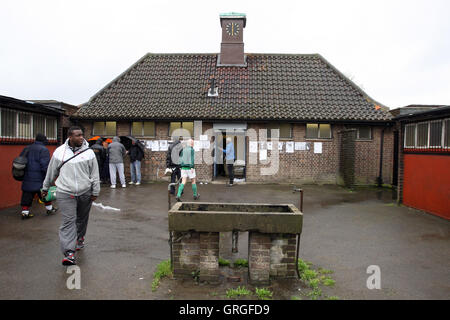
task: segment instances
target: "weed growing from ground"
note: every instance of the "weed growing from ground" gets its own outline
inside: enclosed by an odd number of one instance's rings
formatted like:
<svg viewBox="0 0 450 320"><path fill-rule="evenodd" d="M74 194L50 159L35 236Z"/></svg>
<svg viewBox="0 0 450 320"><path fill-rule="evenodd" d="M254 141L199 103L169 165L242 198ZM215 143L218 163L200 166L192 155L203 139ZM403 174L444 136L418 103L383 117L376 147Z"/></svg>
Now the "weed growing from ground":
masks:
<svg viewBox="0 0 450 320"><path fill-rule="evenodd" d="M233 266L236 267L248 267L248 260L244 259L238 259L234 261Z"/></svg>
<svg viewBox="0 0 450 320"><path fill-rule="evenodd" d="M273 293L269 290L264 288L257 288L255 289L257 297L261 300L271 300L272 298Z"/></svg>
<svg viewBox="0 0 450 320"><path fill-rule="evenodd" d="M226 291L226 296L229 298L235 298L243 296L247 296L252 294L253 293L244 287L240 287L240 285L238 288L234 289L233 288Z"/></svg>
<svg viewBox="0 0 450 320"><path fill-rule="evenodd" d="M298 267L300 278L304 284L305 284L313 291L303 294L313 300L316 300L320 298L324 298L322 294L321 285L329 287L333 287L335 285L335 281L330 276L333 272L332 270L324 269L319 267L317 271L311 268L312 263L298 259ZM334 295L330 297L324 297L327 299L340 299Z"/></svg>
<svg viewBox="0 0 450 320"><path fill-rule="evenodd" d="M218 260L219 266L228 266L230 265L230 261L222 258L219 258L219 262Z"/></svg>
<svg viewBox="0 0 450 320"><path fill-rule="evenodd" d="M156 272L154 274L152 284L152 291L156 291L162 278L172 276L172 273L170 264L170 260L165 260L167 261L163 261L158 264Z"/></svg>

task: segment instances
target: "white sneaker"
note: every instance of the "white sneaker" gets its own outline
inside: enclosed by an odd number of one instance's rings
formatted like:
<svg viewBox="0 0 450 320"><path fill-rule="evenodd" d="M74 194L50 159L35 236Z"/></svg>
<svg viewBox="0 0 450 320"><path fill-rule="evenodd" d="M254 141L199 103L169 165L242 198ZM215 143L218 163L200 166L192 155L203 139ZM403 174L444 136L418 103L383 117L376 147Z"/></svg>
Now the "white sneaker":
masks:
<svg viewBox="0 0 450 320"><path fill-rule="evenodd" d="M134 185L140 185L142 183L138 182Z"/></svg>
<svg viewBox="0 0 450 320"><path fill-rule="evenodd" d="M130 181L129 184L132 185L135 183L132 181Z"/></svg>
<svg viewBox="0 0 450 320"><path fill-rule="evenodd" d="M122 188L126 188L126 184L122 184Z"/></svg>
<svg viewBox="0 0 450 320"><path fill-rule="evenodd" d="M116 185L111 185L111 188L114 188L112 189L116 188Z"/></svg>

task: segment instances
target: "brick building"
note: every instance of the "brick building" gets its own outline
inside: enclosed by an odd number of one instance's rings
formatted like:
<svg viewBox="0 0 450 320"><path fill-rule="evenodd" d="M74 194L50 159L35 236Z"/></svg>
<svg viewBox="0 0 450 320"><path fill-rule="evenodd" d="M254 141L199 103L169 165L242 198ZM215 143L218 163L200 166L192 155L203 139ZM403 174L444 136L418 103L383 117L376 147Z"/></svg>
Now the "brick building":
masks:
<svg viewBox="0 0 450 320"><path fill-rule="evenodd" d="M431 213L446 219L450 219L450 106L424 106L411 105L397 110L395 119L397 123L396 129L398 133L398 201L408 206Z"/></svg>
<svg viewBox="0 0 450 320"><path fill-rule="evenodd" d="M231 136L235 143L237 166L245 180L251 182L301 182L357 184L392 183L393 171L393 120L388 108L375 101L319 54L252 54L244 52L243 33L247 23L245 14L221 14L222 40L220 54L147 54L98 92L71 117L85 128L86 137L98 135L106 137L131 135L148 142L147 156L142 166L143 180L160 179L165 169L166 143L179 128L196 140L196 164L198 177L204 181L219 180L220 158L211 159L211 150L216 144L223 145L226 136ZM351 146L344 144L343 140L351 142Z"/></svg>

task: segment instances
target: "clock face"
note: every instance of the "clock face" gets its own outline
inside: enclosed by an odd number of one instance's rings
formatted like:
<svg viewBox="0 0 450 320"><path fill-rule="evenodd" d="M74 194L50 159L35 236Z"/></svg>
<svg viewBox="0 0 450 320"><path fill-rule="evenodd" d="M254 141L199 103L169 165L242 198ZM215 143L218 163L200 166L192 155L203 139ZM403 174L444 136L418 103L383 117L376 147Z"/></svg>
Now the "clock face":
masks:
<svg viewBox="0 0 450 320"><path fill-rule="evenodd" d="M235 23L228 23L226 26L226 32L231 36L235 36L239 33L240 29L240 28L239 24Z"/></svg>

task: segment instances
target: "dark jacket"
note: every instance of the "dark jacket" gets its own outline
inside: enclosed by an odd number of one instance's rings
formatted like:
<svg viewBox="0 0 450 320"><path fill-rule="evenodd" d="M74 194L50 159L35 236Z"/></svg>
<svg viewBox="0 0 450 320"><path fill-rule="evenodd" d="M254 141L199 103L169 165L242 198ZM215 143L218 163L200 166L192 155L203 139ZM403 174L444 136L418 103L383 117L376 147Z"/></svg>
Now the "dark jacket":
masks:
<svg viewBox="0 0 450 320"><path fill-rule="evenodd" d="M22 183L22 190L26 192L32 192L40 190L42 187L46 174L50 159L50 154L49 150L45 147L44 143L40 141L36 141L26 148L28 148L27 160L28 158L27 166L25 170L25 174ZM21 156L24 153L25 149L21 152Z"/></svg>
<svg viewBox="0 0 450 320"><path fill-rule="evenodd" d="M142 161L144 154L142 147L138 145L141 142L137 141L136 142L136 143L130 147L129 151L130 161L133 162L137 160L138 161Z"/></svg>
<svg viewBox="0 0 450 320"><path fill-rule="evenodd" d="M175 140L174 142L169 145L167 154L166 159L166 167L169 168L175 168L180 167L180 163L181 159L180 158L183 146L179 140ZM172 154L174 148L175 150L174 154ZM178 159L175 159L176 156L178 156Z"/></svg>
<svg viewBox="0 0 450 320"><path fill-rule="evenodd" d="M102 143L101 139L98 139L94 145L92 145L91 149L93 150L96 156L99 167L100 168L102 167L106 157L106 151L102 144Z"/></svg>

